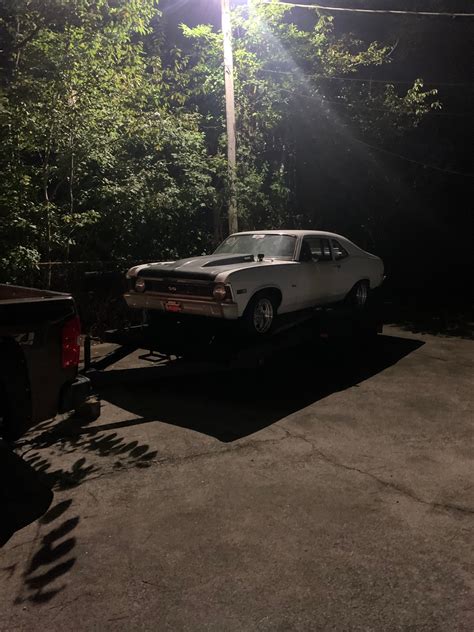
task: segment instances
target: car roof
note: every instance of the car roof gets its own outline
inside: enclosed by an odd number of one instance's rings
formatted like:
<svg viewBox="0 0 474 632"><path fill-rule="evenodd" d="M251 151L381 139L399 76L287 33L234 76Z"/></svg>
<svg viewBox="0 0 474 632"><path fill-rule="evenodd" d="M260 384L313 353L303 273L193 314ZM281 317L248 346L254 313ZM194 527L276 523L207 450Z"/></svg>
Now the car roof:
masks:
<svg viewBox="0 0 474 632"><path fill-rule="evenodd" d="M340 239L347 241L350 241L341 235L335 233L324 231L311 230L293 229L281 229L279 230L269 230L249 231L245 231L231 234L231 236L243 235L260 234L265 234L286 235L298 237L302 236L311 235L324 237L328 237Z"/></svg>
<svg viewBox="0 0 474 632"><path fill-rule="evenodd" d="M315 236L335 239L340 241L343 246L348 250L351 255L357 255L361 253L369 254L358 246L348 238L336 233L325 231L294 229L279 229L281 230L243 231L245 232L234 233L230 236L260 234L268 234L293 236L298 238L305 236Z"/></svg>

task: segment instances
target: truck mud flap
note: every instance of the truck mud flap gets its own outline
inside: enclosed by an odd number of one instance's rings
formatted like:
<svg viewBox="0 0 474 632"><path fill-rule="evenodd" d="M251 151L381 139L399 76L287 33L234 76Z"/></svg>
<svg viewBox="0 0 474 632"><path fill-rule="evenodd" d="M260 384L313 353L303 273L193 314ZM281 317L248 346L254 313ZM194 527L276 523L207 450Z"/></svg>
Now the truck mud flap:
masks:
<svg viewBox="0 0 474 632"><path fill-rule="evenodd" d="M62 413L77 409L92 395L92 387L90 379L83 375L78 375L75 380L71 383L64 385L61 391L59 406L59 412Z"/></svg>

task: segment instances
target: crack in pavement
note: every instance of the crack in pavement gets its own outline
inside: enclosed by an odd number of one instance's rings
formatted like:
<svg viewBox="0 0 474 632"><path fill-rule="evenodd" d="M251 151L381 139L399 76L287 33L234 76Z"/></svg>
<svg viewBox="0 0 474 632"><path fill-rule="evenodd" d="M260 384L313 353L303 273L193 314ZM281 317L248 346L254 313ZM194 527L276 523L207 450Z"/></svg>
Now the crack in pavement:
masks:
<svg viewBox="0 0 474 632"><path fill-rule="evenodd" d="M474 515L474 509L451 503L444 503L426 500L410 489L393 481L388 481L366 470L343 463L322 451L308 438L280 426L276 426L285 434L278 438L248 441L221 449L207 451L181 456L173 456L148 460L144 469L157 465L172 465L195 461L204 458L217 457L224 454L246 450L258 450L260 445L277 444L288 439L299 440L309 445L311 449L311 455L316 456L321 460L337 468L357 473L370 478L383 487L390 489L416 502L432 508L465 515ZM109 469L105 469L96 475L85 478L83 483L117 475L132 469L140 469L139 462L131 462L122 464L120 468L113 466Z"/></svg>
<svg viewBox="0 0 474 632"><path fill-rule="evenodd" d="M282 428L288 437L298 438L307 443L312 447L313 453L318 455L321 459L335 467L365 475L384 487L391 489L409 498L414 501L431 507L435 509L439 509L451 512L457 512L468 515L474 515L474 509L450 503L442 503L425 500L408 488L394 482L383 479L368 471L342 463L334 458L329 456L316 447L310 440L296 433L292 433L288 429Z"/></svg>

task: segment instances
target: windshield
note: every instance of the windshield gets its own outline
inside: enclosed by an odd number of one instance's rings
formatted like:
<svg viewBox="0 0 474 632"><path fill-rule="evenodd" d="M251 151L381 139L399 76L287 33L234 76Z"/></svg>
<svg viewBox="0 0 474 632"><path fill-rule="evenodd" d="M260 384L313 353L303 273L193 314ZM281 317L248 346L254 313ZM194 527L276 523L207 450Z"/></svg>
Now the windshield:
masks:
<svg viewBox="0 0 474 632"><path fill-rule="evenodd" d="M247 234L243 235L236 235L228 237L216 250L214 254L250 254L255 255L262 254L267 258L274 258L291 260L294 256L296 241L296 237L294 236L271 234Z"/></svg>

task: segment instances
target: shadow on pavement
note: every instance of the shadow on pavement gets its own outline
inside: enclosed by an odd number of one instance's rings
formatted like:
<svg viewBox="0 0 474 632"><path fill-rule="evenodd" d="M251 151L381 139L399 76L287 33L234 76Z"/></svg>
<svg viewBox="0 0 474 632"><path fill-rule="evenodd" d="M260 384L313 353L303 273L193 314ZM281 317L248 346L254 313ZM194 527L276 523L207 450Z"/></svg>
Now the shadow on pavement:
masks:
<svg viewBox="0 0 474 632"><path fill-rule="evenodd" d="M156 454L149 446L135 441L127 442L113 433L105 434L101 431L86 434L88 429L83 427L83 420L73 417L58 423L50 422L42 424L39 433L26 437L24 444L30 446L24 459L16 454L5 444L0 444L1 449L0 472L2 476L0 486L0 546L4 545L15 532L37 520L41 530L37 530L31 556L26 563L0 568L1 573L11 578L21 567L22 581L14 604L48 602L67 587L64 577L76 563L75 548L77 539L73 534L81 519L71 508L73 498L66 498L49 508L53 499L53 489L61 491L72 489L82 484L87 478L100 470L100 466L88 464L85 456L76 459L70 467L64 468L55 467L56 458L63 454L88 452L100 456L120 455L123 460L116 463L116 467L147 467ZM55 445L56 455L50 459L39 450Z"/></svg>
<svg viewBox="0 0 474 632"><path fill-rule="evenodd" d="M56 585L52 589L51 584L67 573L75 563L76 559L72 554L77 540L71 534L79 522L79 516L64 516L72 504L72 499L62 500L51 507L54 495L46 477L31 464L13 452L6 443L0 442L0 547L5 545L15 532L36 521L41 525L48 525L48 529L39 542L39 546L25 566L15 563L9 566L0 568L1 572L8 579L14 575L18 565L21 569L22 581L14 603L21 604L26 602L41 603L48 601L64 589L65 585Z"/></svg>
<svg viewBox="0 0 474 632"><path fill-rule="evenodd" d="M131 421L95 427L96 431L158 421L186 428L212 436L223 442L231 442L254 433L299 410L335 392L343 390L369 378L397 362L424 344L416 340L387 336L379 336L371 345L352 345L347 341L297 349L284 354L270 365L256 370L219 372L210 374L156 379L152 382L146 380L146 369L138 369L144 380L139 382L133 379L136 369L120 370L119 383L115 386L110 375L108 384L101 392L102 398L140 417ZM127 373L131 382L127 384Z"/></svg>
<svg viewBox="0 0 474 632"><path fill-rule="evenodd" d="M399 295L395 292L388 296L383 307L383 318L385 323L393 323L407 331L446 337L453 337L474 340L474 306L469 294L460 292L454 295L446 295L435 290L430 291L425 290L412 295Z"/></svg>
<svg viewBox="0 0 474 632"><path fill-rule="evenodd" d="M26 602L39 603L46 603L66 588L65 582L58 585L57 581L69 572L76 562L76 557L72 554L77 541L72 533L79 523L80 517L76 515L68 517L64 515L69 509L72 503L72 499L67 499L58 503L38 521L43 525L50 525L49 530L43 535L35 552L29 560L27 565L23 571L23 580L22 585L14 603L18 605Z"/></svg>
<svg viewBox="0 0 474 632"><path fill-rule="evenodd" d="M4 545L15 532L36 520L47 511L53 500L53 492L37 471L11 450L7 444L0 441L0 546Z"/></svg>
<svg viewBox="0 0 474 632"><path fill-rule="evenodd" d="M53 489L62 491L74 488L101 470L100 457L116 457L113 468L148 467L157 453L147 445L120 437L116 432L119 428L159 421L185 428L212 436L223 442L230 442L252 434L301 409L335 392L354 386L393 365L424 344L416 340L379 335L373 345L349 345L347 341L298 349L283 354L271 365L257 370L220 372L158 379L153 371L142 374L154 376L154 381L124 381L124 370L120 370L120 384L109 383L101 394L103 398L139 417L135 419L88 426L88 421L73 416L58 422L46 422L25 438L24 446L28 448L25 459L13 453L6 444L1 444L0 546L5 544L14 532L39 519L39 525L28 561L0 568L7 577L16 576L21 567L22 581L14 604L48 602L67 587L65 577L76 563L74 532L80 521L80 516L75 513L72 498L63 498L52 506ZM68 468L58 468L47 453L53 446L56 456L73 454L78 456ZM94 464L88 464L87 453L95 456ZM131 377L136 369L129 369Z"/></svg>

